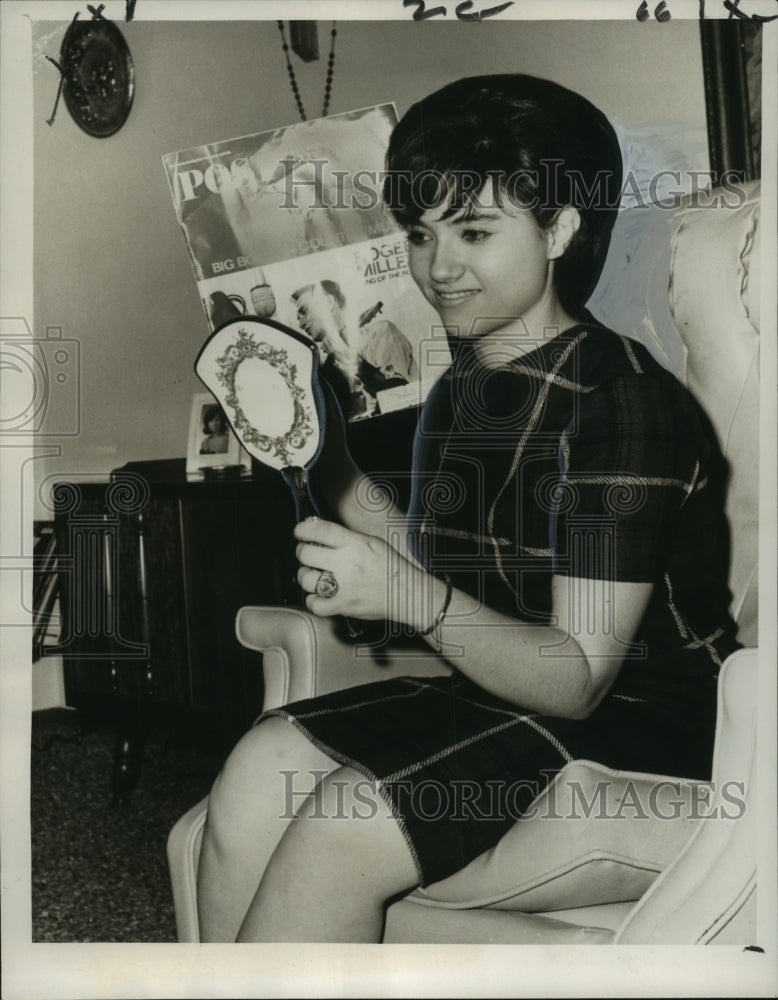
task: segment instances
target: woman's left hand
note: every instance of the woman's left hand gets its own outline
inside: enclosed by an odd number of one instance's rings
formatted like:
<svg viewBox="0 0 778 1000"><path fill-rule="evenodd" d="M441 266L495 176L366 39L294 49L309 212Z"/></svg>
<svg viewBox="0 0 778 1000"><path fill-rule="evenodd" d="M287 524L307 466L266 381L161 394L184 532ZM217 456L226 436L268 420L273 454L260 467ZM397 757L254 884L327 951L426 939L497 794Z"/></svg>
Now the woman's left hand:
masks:
<svg viewBox="0 0 778 1000"><path fill-rule="evenodd" d="M333 522L310 518L298 524L293 532L297 541L296 556L301 565L296 577L307 595L306 606L314 615L326 617L338 615L369 620L387 619L416 627L413 594L423 591L423 579L427 575L379 537L354 531ZM316 587L325 571L331 573L337 583L336 592L330 597L316 596Z"/></svg>

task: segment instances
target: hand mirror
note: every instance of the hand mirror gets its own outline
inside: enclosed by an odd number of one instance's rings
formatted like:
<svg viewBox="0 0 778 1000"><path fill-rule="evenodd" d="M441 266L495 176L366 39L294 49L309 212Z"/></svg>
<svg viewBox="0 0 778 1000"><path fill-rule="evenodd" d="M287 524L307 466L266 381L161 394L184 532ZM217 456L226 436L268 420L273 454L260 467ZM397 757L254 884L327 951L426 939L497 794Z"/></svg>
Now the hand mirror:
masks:
<svg viewBox="0 0 778 1000"><path fill-rule="evenodd" d="M262 463L280 472L292 491L298 520L321 515L309 491L308 474L319 456L324 435L325 407L318 376L319 361L317 348L311 340L273 320L242 316L228 321L216 330L203 347L195 363L195 372L220 403L238 439L249 454Z"/></svg>
<svg viewBox="0 0 778 1000"><path fill-rule="evenodd" d="M312 341L278 322L253 316L242 316L228 321L216 330L202 348L195 362L195 372L219 402L234 432L245 449L260 462L280 472L293 494L298 521L311 516L321 516L309 489L308 474L318 459L324 438L325 404L318 376L319 365L318 350ZM351 638L358 638L362 633L345 617L344 622Z"/></svg>

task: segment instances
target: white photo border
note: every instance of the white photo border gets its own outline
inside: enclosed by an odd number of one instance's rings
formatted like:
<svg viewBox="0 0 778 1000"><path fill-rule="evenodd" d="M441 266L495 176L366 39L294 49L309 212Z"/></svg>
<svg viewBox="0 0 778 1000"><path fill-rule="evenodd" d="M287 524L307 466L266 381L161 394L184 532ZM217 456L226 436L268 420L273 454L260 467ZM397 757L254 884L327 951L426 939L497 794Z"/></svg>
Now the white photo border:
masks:
<svg viewBox="0 0 778 1000"><path fill-rule="evenodd" d="M0 515L0 733L3 762L1 792L3 997L7 1000L41 1000L45 998L217 997L594 996L775 996L778 985L776 954L776 834L776 628L771 614L776 605L776 498L778 491L775 448L777 347L775 286L778 153L777 85L778 21L764 29L762 175L765 180L763 214L762 352L760 541L761 665L759 705L761 788L765 820L760 827L759 935L764 954L728 947L703 948L638 946L592 949L549 946L387 946L51 944L31 943L29 781L31 683L25 664L30 651L29 593L20 606L17 569L30 558L19 532L26 519L19 484L30 481L35 454L31 443L0 442L0 481L4 489ZM19 168L32 163L32 77L30 36L32 19L70 21L78 5L69 1L13 0L0 5L2 86L0 90L0 157L2 201L0 255L0 317L32 317L32 170ZM149 20L261 20L288 17L316 20L399 20L412 16L401 0L267 0L177 2L138 0L134 18ZM501 16L530 20L618 20L635 18L636 0L517 0L514 9ZM698 18L699 0L670 0L674 18ZM125 15L124 0L107 0L104 15L121 24ZM717 0L707 0L707 16L728 17ZM755 0L743 6L777 9L770 0Z"/></svg>
<svg viewBox="0 0 778 1000"><path fill-rule="evenodd" d="M204 470L216 470L227 467L243 466L247 471L250 467L250 462L233 431L225 415L226 432L228 437L228 448L226 452L217 454L202 454L199 449L204 435L203 428L204 412L211 406L221 407L218 401L210 392L193 394L189 422L189 429L187 441L187 460L186 469L187 477L204 478Z"/></svg>

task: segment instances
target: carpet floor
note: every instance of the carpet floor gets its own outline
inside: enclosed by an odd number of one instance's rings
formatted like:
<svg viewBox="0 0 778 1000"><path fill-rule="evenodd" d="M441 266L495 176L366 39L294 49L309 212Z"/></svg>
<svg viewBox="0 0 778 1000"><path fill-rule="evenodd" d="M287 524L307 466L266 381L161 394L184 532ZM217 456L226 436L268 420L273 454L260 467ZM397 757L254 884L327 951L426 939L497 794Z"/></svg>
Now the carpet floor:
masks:
<svg viewBox="0 0 778 1000"><path fill-rule="evenodd" d="M112 806L110 785L114 738L110 732L82 730L66 724L35 718L33 724L31 779L32 867L32 941L42 942L176 942L175 921L166 856L166 839L177 818L207 793L224 758L177 744L164 730L152 734L147 742L139 781L127 806Z"/></svg>

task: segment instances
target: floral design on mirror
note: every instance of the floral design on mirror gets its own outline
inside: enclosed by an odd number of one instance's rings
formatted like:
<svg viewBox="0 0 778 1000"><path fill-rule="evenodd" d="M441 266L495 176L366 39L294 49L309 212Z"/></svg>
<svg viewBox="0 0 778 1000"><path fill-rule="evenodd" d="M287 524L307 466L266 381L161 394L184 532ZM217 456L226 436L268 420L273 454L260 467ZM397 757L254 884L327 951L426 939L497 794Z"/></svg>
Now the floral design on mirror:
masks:
<svg viewBox="0 0 778 1000"><path fill-rule="evenodd" d="M270 453L285 465L295 465L293 453L302 450L319 427L306 400L305 389L299 384L297 366L289 361L288 352L257 340L241 326L237 331L237 338L217 360L219 382L227 389L226 403L234 412L233 424L246 445L252 445L262 452ZM274 415L273 427L268 423L264 433L256 428L247 417L241 405L242 397L239 372L241 365L257 362L264 366L263 379L267 392L275 397L276 405L270 408Z"/></svg>

